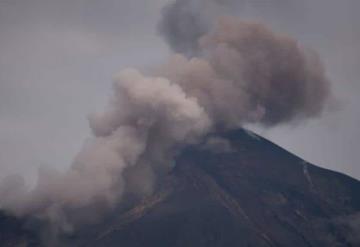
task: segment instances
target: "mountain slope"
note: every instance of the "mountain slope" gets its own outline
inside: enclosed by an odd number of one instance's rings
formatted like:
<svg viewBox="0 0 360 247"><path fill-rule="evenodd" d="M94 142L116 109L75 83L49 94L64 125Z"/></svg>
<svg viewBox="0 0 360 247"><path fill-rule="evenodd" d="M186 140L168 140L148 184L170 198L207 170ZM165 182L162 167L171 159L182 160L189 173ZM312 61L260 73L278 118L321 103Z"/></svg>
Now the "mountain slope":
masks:
<svg viewBox="0 0 360 247"><path fill-rule="evenodd" d="M0 247L10 247L19 246L34 247L39 246L40 242L38 236L35 232L30 231L27 227L27 222L23 220L14 217L0 212Z"/></svg>
<svg viewBox="0 0 360 247"><path fill-rule="evenodd" d="M313 166L294 156L268 141L244 130L222 133L222 139L216 138L208 143L187 148L177 159L176 167L160 186L158 192L128 212L117 217L101 232L93 239L83 242L84 246L197 246L307 246L359 246L356 236L360 229L356 227L356 220L360 218L360 183L350 177Z"/></svg>
<svg viewBox="0 0 360 247"><path fill-rule="evenodd" d="M185 246L189 247L276 246L308 247L313 246L360 246L360 240L357 235L360 231L360 182L347 176L311 165L270 142L246 130L238 130L211 136L202 144L187 147L176 159L176 166L165 178L160 181L154 194L126 211L114 211L107 220L98 225L88 226L64 240L66 246L110 247L115 246L138 247L168 247ZM3 246L19 246L9 244Z"/></svg>

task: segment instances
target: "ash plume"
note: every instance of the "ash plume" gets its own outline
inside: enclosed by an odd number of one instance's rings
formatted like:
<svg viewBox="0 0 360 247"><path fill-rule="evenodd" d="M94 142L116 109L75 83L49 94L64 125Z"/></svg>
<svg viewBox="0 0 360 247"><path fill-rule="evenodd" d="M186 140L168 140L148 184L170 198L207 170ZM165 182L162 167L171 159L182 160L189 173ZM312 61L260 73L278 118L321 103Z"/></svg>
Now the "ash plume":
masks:
<svg viewBox="0 0 360 247"><path fill-rule="evenodd" d="M170 168L175 154L185 145L197 142L208 133L220 129L240 128L243 124L257 123L267 126L294 122L318 116L322 113L331 93L322 63L314 52L304 48L295 40L287 35L275 33L261 23L245 22L233 17L213 18L224 3L220 1L202 1L178 0L164 9L160 30L178 54L174 54L169 60L146 75L134 69L125 70L115 77L112 97L108 107L103 113L90 116L89 122L94 136L87 140L68 171L62 173L46 168L40 169L38 182L34 189L27 190L21 179L6 181L0 188L0 206L18 215L33 215L60 225L63 230L71 230L74 219L68 216L69 212L89 208L96 212L109 210L118 204L124 194L130 191L141 196L150 193L157 177L166 172Z"/></svg>
<svg viewBox="0 0 360 247"><path fill-rule="evenodd" d="M239 8L245 4L243 0L239 1L233 0L175 0L165 6L162 11L162 17L158 25L158 30L173 51L184 54L190 57L197 53L199 47L198 40L210 30L217 16L222 14L231 12L231 7Z"/></svg>

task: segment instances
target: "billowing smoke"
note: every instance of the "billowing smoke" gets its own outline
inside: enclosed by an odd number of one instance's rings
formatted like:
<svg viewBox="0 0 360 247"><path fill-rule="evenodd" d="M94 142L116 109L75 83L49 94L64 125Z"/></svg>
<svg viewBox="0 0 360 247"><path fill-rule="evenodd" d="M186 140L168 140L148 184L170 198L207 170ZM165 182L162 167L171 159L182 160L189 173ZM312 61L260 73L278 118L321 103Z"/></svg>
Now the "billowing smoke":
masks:
<svg viewBox="0 0 360 247"><path fill-rule="evenodd" d="M297 41L285 35L274 33L261 23L244 22L232 17L223 17L212 20L217 7L225 3L218 1L196 1L182 0L170 5L164 9L160 29L175 50L184 54L174 54L169 60L146 75L134 69L125 70L115 77L114 92L108 107L102 114L94 114L89 119L93 135L84 145L67 172L62 173L44 168L40 170L38 183L32 190L27 191L20 177L14 178L0 186L0 204L2 208L10 210L19 215L35 215L61 224L63 228L69 229L73 222L67 215L75 210L93 208L98 212L100 207L105 211L117 205L123 195L130 192L139 195L150 194L157 177L171 168L173 156L185 145L195 143L212 130L238 128L244 124L257 123L267 126L298 121L318 116L322 113L330 93L329 84L322 65L315 53L300 46ZM199 20L196 12L188 17L189 6L198 11L205 11Z"/></svg>
<svg viewBox="0 0 360 247"><path fill-rule="evenodd" d="M116 78L114 85L114 95L106 112L90 117L90 125L95 136L88 140L76 157L70 169L65 173L60 173L47 169L41 169L39 173L39 180L36 187L31 191L26 192L24 185L19 178L10 180L10 182L0 187L0 197L3 208L13 210L19 215L34 214L60 222L64 228L69 224L62 216L68 211L84 208L100 203L104 206L110 208L116 204L127 187L123 174L125 169L130 169L135 166L146 167L134 171L133 179L140 180L143 185L135 192L146 193L146 189L151 188L153 172L161 170L164 162L169 161L169 156L174 148L194 141L209 130L211 122L203 108L199 105L196 98L188 96L179 85L172 83L167 78L153 77L146 77L136 70L130 69L122 71ZM132 184L138 181L127 181Z"/></svg>
<svg viewBox="0 0 360 247"><path fill-rule="evenodd" d="M266 20L269 14L282 18L287 17L283 21L288 23L297 18L296 10L303 9L306 1L286 0L267 0L263 1L251 0L173 0L162 9L162 18L158 25L158 30L160 34L165 39L172 50L190 57L197 53L199 49L199 39L211 30L218 17L223 16L242 16L246 14L247 18Z"/></svg>
<svg viewBox="0 0 360 247"><path fill-rule="evenodd" d="M216 125L220 124L227 127L236 127L245 122L258 122L268 126L286 122L299 120L319 115L322 111L327 98L330 92L329 85L322 65L316 54L312 51L303 49L296 41L288 36L274 33L262 24L240 21L233 17L222 17L217 22L214 28L198 40L198 51L199 57L187 58L181 55L175 55L170 62L165 65L164 74L173 81L180 85L191 96L196 97L214 121Z"/></svg>

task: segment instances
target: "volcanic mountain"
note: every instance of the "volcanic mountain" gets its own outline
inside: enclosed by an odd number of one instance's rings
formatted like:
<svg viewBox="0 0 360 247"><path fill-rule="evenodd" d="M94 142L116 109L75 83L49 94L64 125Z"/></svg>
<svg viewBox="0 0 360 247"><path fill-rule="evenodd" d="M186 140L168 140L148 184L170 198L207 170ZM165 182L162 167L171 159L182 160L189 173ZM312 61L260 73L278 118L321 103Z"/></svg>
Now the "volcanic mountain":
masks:
<svg viewBox="0 0 360 247"><path fill-rule="evenodd" d="M186 147L177 157L174 167L158 184L154 193L150 196L125 209L116 210L101 223L84 227L68 236L61 237L61 241L64 246L110 247L114 246L135 247L238 247L246 246L267 247L283 246L300 247L323 246L360 246L360 182L345 175L317 167L304 161L267 140L244 129L210 135L203 143ZM40 246L40 235L29 225L28 221L3 214L0 218L0 246Z"/></svg>

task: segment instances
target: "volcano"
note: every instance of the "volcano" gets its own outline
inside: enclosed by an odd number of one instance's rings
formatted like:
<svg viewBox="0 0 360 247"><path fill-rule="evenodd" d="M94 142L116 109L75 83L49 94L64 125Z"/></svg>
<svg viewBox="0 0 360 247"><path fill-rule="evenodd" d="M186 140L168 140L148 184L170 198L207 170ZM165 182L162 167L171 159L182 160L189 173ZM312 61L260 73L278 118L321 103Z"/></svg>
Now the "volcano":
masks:
<svg viewBox="0 0 360 247"><path fill-rule="evenodd" d="M125 209L114 210L111 215L100 223L85 226L81 229L62 238L61 243L66 246L110 247L114 246L135 247L237 247L248 246L265 247L285 246L300 247L323 246L360 246L360 182L345 175L314 166L265 139L247 130L238 130L211 135L202 143L186 147L176 158L174 167L159 181L153 194ZM25 219L17 219L4 213L0 216L0 246L41 246L40 235Z"/></svg>

